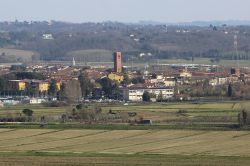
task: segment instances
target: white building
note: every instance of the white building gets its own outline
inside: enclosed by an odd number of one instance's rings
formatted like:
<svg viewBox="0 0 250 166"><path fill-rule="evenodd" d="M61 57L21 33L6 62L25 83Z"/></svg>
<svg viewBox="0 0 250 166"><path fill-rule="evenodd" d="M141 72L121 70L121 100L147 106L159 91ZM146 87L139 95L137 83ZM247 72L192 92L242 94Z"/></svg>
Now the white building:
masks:
<svg viewBox="0 0 250 166"><path fill-rule="evenodd" d="M4 103L0 100L0 107L4 107Z"/></svg>
<svg viewBox="0 0 250 166"><path fill-rule="evenodd" d="M135 102L139 102L143 100L143 98L142 97L145 91L149 92L151 94L155 95L157 100L158 99L160 95L161 96L163 100L169 99L173 97L174 95L174 88L170 87L165 87L167 88L128 88L123 90L123 96L124 100L129 101Z"/></svg>
<svg viewBox="0 0 250 166"><path fill-rule="evenodd" d="M168 87L174 87L176 84L176 80L173 78L166 78L164 82L165 86Z"/></svg>
<svg viewBox="0 0 250 166"><path fill-rule="evenodd" d="M214 86L223 85L227 83L227 78L214 78L210 80L209 81L209 85Z"/></svg>
<svg viewBox="0 0 250 166"><path fill-rule="evenodd" d="M42 37L42 39L47 40L53 40L54 38L52 34L43 34Z"/></svg>
<svg viewBox="0 0 250 166"><path fill-rule="evenodd" d="M40 104L46 102L45 99L37 98L30 98L32 99L28 99L22 102L29 104Z"/></svg>

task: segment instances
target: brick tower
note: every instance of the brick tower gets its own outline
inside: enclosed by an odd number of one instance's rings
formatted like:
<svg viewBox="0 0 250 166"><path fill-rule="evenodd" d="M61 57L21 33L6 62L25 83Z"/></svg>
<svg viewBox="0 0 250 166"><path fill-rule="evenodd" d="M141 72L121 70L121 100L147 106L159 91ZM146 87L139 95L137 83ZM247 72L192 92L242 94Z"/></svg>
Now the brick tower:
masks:
<svg viewBox="0 0 250 166"><path fill-rule="evenodd" d="M122 56L121 52L115 52L114 55L114 72L119 73L123 72L122 71Z"/></svg>

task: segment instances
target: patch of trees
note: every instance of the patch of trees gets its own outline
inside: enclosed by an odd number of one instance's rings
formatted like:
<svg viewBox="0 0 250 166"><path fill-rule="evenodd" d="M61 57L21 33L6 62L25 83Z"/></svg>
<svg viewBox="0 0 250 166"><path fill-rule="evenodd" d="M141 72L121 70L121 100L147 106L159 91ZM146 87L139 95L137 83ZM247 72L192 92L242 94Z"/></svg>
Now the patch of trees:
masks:
<svg viewBox="0 0 250 166"><path fill-rule="evenodd" d="M150 102L151 100L151 96L149 92L147 91L146 90L143 94L142 99L144 102Z"/></svg>
<svg viewBox="0 0 250 166"><path fill-rule="evenodd" d="M102 91L104 92L107 97L115 99L119 99L120 95L120 92L118 82L113 81L106 77L102 79L101 79L98 81L102 87Z"/></svg>
<svg viewBox="0 0 250 166"><path fill-rule="evenodd" d="M14 73L16 77L16 79L20 80L25 79L30 79L45 80L46 79L45 76L40 73L34 72L16 72L18 73Z"/></svg>
<svg viewBox="0 0 250 166"><path fill-rule="evenodd" d="M83 97L88 97L93 91L94 87L94 83L91 82L86 75L82 73L78 78L79 82L80 82L81 92Z"/></svg>
<svg viewBox="0 0 250 166"><path fill-rule="evenodd" d="M243 109L243 111L242 109L238 115L238 122L240 127L244 127L250 125L250 112L245 109Z"/></svg>
<svg viewBox="0 0 250 166"><path fill-rule="evenodd" d="M222 27L218 26L206 27L180 27L170 26L168 27L156 25L131 25L111 22L103 23L93 23L75 24L59 22L53 22L52 26L45 22L35 22L31 24L17 22L13 24L0 23L0 28L4 31L9 31L8 35L10 39L0 39L0 46L11 44L18 48L23 49L36 51L41 55L43 60L68 60L70 59L67 53L77 50L96 49L115 50L118 48L124 52L125 52L124 59L127 62L131 56L137 57L140 52L151 52L154 56L154 58L162 59L171 58L183 58L189 60L193 59L190 57L206 57L212 59L218 58L223 59L249 59L250 56L248 43L250 42L249 38L250 32L249 26L243 26L233 27L227 26ZM233 54L229 55L229 53L234 51L233 44L233 32L239 31L239 48L242 52L241 56L236 57ZM54 40L44 40L41 38L43 33L45 32L53 34ZM182 33L182 30L186 30L191 31L188 33ZM177 29L181 33L176 33ZM225 35L225 31L230 32ZM168 31L166 34L166 27Z"/></svg>
<svg viewBox="0 0 250 166"><path fill-rule="evenodd" d="M78 80L72 80L62 84L60 92L58 92L58 96L59 100L64 101L66 101L70 103L72 102L73 103L80 100L82 97L82 95L80 83Z"/></svg>

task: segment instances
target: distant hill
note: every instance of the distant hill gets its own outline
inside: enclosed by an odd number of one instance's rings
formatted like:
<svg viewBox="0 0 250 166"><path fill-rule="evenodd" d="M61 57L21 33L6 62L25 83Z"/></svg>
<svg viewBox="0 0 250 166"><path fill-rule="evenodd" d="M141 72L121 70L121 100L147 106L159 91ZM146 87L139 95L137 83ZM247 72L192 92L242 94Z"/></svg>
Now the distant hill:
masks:
<svg viewBox="0 0 250 166"><path fill-rule="evenodd" d="M59 22L54 21L50 23L46 22L34 22L30 23L24 22L16 22L10 23L4 22L0 22L0 47L12 46L14 48L20 50L27 50L38 53L43 60L72 60L72 56L81 61L83 57L87 61L109 61L112 57L111 53L117 50L122 51L124 56L124 60L128 60L132 58L135 60L142 60L138 57L144 53L152 55L150 58L157 59L180 58L189 59L192 57L201 57L217 59L239 59L246 60L250 59L250 26L229 26L232 25L245 24L250 25L249 21L228 21L200 22L173 24L163 24L155 22L146 22L138 24L126 24L115 22L91 23L75 24L71 23ZM234 49L234 36L237 35L239 53L237 58ZM42 38L43 34L51 34L53 38L46 40ZM22 59L25 61L28 59Z"/></svg>

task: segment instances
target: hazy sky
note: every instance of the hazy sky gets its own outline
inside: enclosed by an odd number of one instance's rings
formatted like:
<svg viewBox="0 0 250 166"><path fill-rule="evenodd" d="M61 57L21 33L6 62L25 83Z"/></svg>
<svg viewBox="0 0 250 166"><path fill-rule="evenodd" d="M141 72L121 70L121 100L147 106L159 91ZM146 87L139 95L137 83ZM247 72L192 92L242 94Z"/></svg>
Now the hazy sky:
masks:
<svg viewBox="0 0 250 166"><path fill-rule="evenodd" d="M94 22L108 21L135 22L143 20L148 20L166 22L178 22L197 21L226 20L250 20L250 0L0 0L0 21L25 20L29 21L34 20L53 20L75 22L85 22L89 21Z"/></svg>

